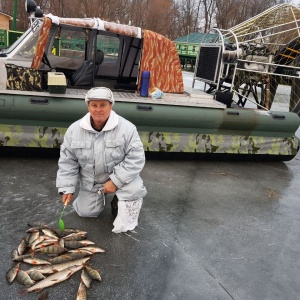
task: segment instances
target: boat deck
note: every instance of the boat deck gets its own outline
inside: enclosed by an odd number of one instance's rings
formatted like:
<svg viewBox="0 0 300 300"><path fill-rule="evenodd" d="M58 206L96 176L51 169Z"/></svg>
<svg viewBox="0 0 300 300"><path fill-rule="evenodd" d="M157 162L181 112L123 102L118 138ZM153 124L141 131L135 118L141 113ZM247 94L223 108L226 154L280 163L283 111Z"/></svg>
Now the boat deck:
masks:
<svg viewBox="0 0 300 300"><path fill-rule="evenodd" d="M213 96L199 90L195 90L191 88L187 88L183 94L164 93L163 99L152 99L151 97L145 98L140 97L137 93L118 92L114 92L115 100L118 101L128 101L128 100L140 103L143 102L143 103L160 104L168 105L191 106L203 107L224 108L227 106L213 99Z"/></svg>
<svg viewBox="0 0 300 300"><path fill-rule="evenodd" d="M135 92L115 91L114 95L116 102L133 102L140 103L182 106L204 107L224 109L227 106L213 99L213 96L202 91L191 88L186 88L184 94L164 93L163 99L153 99L150 97L141 97ZM38 97L46 97L63 98L84 99L87 90L83 89L67 89L65 94L51 94L48 92L35 92L31 91L9 90L0 90L0 94L9 94L29 96Z"/></svg>

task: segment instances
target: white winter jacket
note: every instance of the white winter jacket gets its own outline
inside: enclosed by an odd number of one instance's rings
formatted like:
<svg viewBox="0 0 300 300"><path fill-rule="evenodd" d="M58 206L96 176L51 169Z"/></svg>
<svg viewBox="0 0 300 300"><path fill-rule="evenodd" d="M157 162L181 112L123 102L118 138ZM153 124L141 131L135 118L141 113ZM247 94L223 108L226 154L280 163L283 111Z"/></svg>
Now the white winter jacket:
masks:
<svg viewBox="0 0 300 300"><path fill-rule="evenodd" d="M130 122L118 115L112 110L105 126L100 133L92 128L90 120L90 113L88 113L81 119L72 124L68 129L64 137L64 141L61 147L56 184L58 192L69 193L74 193L78 178L80 179L80 188L91 191L95 190L96 184L103 184L110 178L119 189L133 180L139 178L139 174L143 168L145 163L145 156L143 146L135 126ZM135 196L142 197L145 195L145 191L140 195Z"/></svg>

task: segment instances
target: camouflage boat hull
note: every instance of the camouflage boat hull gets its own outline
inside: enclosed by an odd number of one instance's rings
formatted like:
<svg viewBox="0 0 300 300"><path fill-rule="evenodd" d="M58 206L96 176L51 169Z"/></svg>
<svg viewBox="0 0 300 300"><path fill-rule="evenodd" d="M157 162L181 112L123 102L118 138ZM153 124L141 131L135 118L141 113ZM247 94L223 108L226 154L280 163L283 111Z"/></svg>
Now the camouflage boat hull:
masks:
<svg viewBox="0 0 300 300"><path fill-rule="evenodd" d="M144 146L145 151L152 152L208 153L215 154L246 154L269 155L279 155L296 156L299 146L299 140L295 137L289 137L285 138L279 137L234 135L195 133L175 133L171 132L139 131L140 136ZM59 148L63 140L67 128L30 126L0 124L0 146L17 147L50 148Z"/></svg>
<svg viewBox="0 0 300 300"><path fill-rule="evenodd" d="M114 111L136 125L146 152L153 153L173 153L255 155L281 156L283 160L288 160L295 156L299 149L299 142L295 134L300 124L300 119L295 113L242 109L201 107L181 105L170 105L149 100L123 99L120 96L114 106ZM64 134L69 126L84 115L87 111L86 104L80 96L76 98L69 95L52 95L46 93L13 92L0 95L0 147L55 148L59 148L63 141Z"/></svg>

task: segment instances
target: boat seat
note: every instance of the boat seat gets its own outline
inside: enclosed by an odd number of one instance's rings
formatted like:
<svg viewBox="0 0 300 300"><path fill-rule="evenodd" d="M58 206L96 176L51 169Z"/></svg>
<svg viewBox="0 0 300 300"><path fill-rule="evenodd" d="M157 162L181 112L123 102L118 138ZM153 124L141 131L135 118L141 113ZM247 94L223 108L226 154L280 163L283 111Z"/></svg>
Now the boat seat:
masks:
<svg viewBox="0 0 300 300"><path fill-rule="evenodd" d="M84 61L83 65L73 73L70 81L72 86L79 86L92 85L93 81L93 77L97 74L98 69L104 58L104 54L101 50L97 50L95 60L95 65L92 60L88 60Z"/></svg>

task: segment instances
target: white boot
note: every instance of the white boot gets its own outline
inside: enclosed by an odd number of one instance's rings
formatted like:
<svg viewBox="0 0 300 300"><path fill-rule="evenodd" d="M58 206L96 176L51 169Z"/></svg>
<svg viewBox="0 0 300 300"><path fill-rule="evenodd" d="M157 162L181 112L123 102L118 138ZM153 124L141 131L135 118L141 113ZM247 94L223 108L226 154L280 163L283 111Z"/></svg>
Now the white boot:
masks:
<svg viewBox="0 0 300 300"><path fill-rule="evenodd" d="M143 198L140 198L140 199L132 201L128 201L120 200L118 202L118 213L116 218L113 223L114 227L112 231L112 232L117 233L126 232L129 230L133 230L138 224L138 219L140 211L142 206Z"/></svg>

